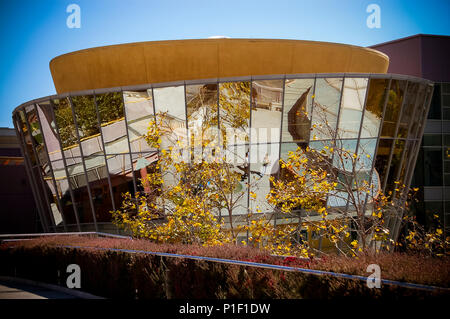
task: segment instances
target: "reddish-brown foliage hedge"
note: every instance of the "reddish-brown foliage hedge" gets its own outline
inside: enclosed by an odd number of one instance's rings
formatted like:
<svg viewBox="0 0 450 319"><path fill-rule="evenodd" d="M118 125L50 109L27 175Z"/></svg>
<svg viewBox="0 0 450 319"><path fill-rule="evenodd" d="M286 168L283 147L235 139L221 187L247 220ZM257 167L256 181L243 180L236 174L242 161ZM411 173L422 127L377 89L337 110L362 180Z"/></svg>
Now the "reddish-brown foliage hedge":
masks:
<svg viewBox="0 0 450 319"><path fill-rule="evenodd" d="M366 276L367 265L374 263L380 265L382 278L445 287L449 287L449 257L434 258L401 254L383 254L353 258L338 256L323 257L319 259L308 260L289 257L277 257L255 248L230 245L207 247L184 245L156 244L148 241L74 236L60 236L56 237L44 237L25 241L5 243L0 246L0 257L3 257L0 266L0 274L15 275L59 284L62 279L57 277L57 270L64 275L67 264L78 263L83 271L82 288L87 291L108 297L144 298L324 298L350 295L357 296L387 296L418 295L413 290L383 285L383 289L368 289L363 281L345 279L328 276L319 276L296 272L282 271L179 258L162 257L153 255L124 253L105 250L74 249L62 248L57 246L71 246L113 248L203 256L237 260L242 260L322 270Z"/></svg>

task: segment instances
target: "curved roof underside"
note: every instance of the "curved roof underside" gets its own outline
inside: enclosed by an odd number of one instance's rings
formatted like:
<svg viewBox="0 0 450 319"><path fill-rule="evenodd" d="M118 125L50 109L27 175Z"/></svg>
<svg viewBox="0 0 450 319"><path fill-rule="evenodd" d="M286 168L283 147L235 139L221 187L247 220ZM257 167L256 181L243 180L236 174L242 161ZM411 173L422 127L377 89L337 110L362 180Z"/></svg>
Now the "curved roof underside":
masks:
<svg viewBox="0 0 450 319"><path fill-rule="evenodd" d="M257 75L312 73L386 73L389 63L389 58L381 52L371 49L349 45L310 41L267 39L203 39L199 40L185 40L141 42L92 48L73 52L56 57L49 63L57 94L69 92L94 89L164 82Z"/></svg>

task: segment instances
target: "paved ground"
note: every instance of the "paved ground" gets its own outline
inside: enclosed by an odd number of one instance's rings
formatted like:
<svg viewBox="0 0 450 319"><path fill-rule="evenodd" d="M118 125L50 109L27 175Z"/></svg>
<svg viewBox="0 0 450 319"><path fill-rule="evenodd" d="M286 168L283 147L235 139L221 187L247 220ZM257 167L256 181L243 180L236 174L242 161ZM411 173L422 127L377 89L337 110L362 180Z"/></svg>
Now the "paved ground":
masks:
<svg viewBox="0 0 450 319"><path fill-rule="evenodd" d="M19 283L15 283L3 281L0 281L0 299L76 299L76 297L72 295L42 287Z"/></svg>

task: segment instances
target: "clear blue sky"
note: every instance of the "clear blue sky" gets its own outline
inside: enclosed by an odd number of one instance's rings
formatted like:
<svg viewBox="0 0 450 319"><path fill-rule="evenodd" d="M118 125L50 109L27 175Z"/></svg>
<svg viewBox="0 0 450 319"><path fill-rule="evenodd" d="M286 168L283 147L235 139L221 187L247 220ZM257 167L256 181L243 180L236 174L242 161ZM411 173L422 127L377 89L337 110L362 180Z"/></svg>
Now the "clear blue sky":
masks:
<svg viewBox="0 0 450 319"><path fill-rule="evenodd" d="M142 41L203 38L216 35L223 35L235 38L277 38L325 41L367 46L420 33L450 35L450 0L306 0L271 0L238 0L149 0L145 1L129 0L33 0L0 0L0 32L1 36L0 65L0 127L12 127L11 112L18 105L34 98L55 94L48 62L54 57L68 52L97 46ZM66 25L66 7L73 2L81 7L81 29L69 29ZM381 29L369 29L365 23L369 15L366 11L367 6L373 3L379 5L381 12Z"/></svg>

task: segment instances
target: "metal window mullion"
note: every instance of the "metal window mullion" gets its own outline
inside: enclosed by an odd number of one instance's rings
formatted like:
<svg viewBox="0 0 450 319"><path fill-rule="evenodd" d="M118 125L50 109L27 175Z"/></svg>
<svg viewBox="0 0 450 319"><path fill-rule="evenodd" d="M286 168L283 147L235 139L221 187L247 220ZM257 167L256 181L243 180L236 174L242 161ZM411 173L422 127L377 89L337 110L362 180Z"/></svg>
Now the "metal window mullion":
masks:
<svg viewBox="0 0 450 319"><path fill-rule="evenodd" d="M390 175L391 167L390 167L394 152L396 144L396 141L398 141L397 135L403 113L403 108L405 103L408 87L409 81L406 82L406 88L405 86L403 97L398 116L394 133L394 140L392 144L388 161L387 165L387 169L383 187L382 189L384 193L385 192L389 175Z"/></svg>
<svg viewBox="0 0 450 319"><path fill-rule="evenodd" d="M34 104L34 107L40 128L43 141L44 149L46 153L47 156L50 169L52 181L55 192L55 196L57 200L57 203L59 207L62 218L64 230L67 231L67 229L65 217L62 209L62 205L59 197L58 190L56 182L51 160L49 154L48 149L43 131L42 125L42 121L40 119L39 112L37 106L37 104ZM55 226L56 228L56 224L55 222Z"/></svg>
<svg viewBox="0 0 450 319"><path fill-rule="evenodd" d="M107 172L107 177L111 200L113 211L117 210L116 209L114 199L114 194L113 192L111 180L109 172L109 168L106 154L106 150L104 141L102 128L101 125L101 121L97 103L96 100L96 95L94 94L93 96L94 100L94 104L96 111L97 119L100 132L101 142L101 146L102 146L105 163L105 165ZM96 168L97 175L98 175L100 181L100 175L98 172L98 168ZM123 110L125 114L125 107L123 103ZM126 125L126 121L125 123L125 127Z"/></svg>
<svg viewBox="0 0 450 319"><path fill-rule="evenodd" d="M124 116L125 124L127 139L129 150L128 154L130 159L131 172L133 183L135 194L137 193L137 186L134 169L133 163L131 143L130 142L128 126L127 114L127 110L124 98L124 95L123 90L120 90L124 109ZM153 88L152 90L152 100L153 108L154 110L154 105L155 103L153 95ZM148 94L148 88L147 90L147 96ZM155 117L155 112L154 115Z"/></svg>
<svg viewBox="0 0 450 319"><path fill-rule="evenodd" d="M37 165L35 166L38 168L39 172L39 177L38 179L40 180L43 192L44 192L45 201L47 205L49 218L52 223L54 227L56 227L53 217L50 202L49 204L48 196L45 196L47 194L46 189L46 185L43 179L43 177L41 171L41 163L36 150L35 147L33 139L31 127L28 121L27 113L25 108L23 109L24 113L25 123L29 132L31 144L34 156L35 156ZM32 165L32 171L34 171L34 167ZM42 217L45 217L45 212L44 210L44 216ZM53 230L56 231L55 229Z"/></svg>
<svg viewBox="0 0 450 319"><path fill-rule="evenodd" d="M40 217L40 222L44 232L48 232L48 226L46 221L44 218L44 214L45 212L42 205L38 190L37 191L38 185L37 187L32 167L28 154L25 150L26 141L20 130L16 127L17 123L14 120L15 125L16 133L20 140L20 146L24 159L25 167L28 174L30 185L32 189L33 195L37 208L39 217Z"/></svg>
<svg viewBox="0 0 450 319"><path fill-rule="evenodd" d="M66 177L70 194L72 201L72 205L75 217L77 224L78 231L81 231L80 223L79 220L78 211L76 207L76 203L72 188L70 181L70 177L65 156L64 153L63 145L60 138L59 129L58 123L57 123L55 114L54 113L54 105L52 100L50 100L50 105L51 113L53 120L55 124L56 137L60 146L60 149L64 167L66 173Z"/></svg>
<svg viewBox="0 0 450 319"><path fill-rule="evenodd" d="M71 108L73 120L75 125L75 129L78 143L80 151L81 159L83 166L84 174L86 181L86 185L88 193L89 200L91 207L91 211L93 219L95 230L98 231L98 227L96 219L94 206L93 201L92 194L88 177L85 163L85 159L83 153L82 147L79 134L79 130L78 125L76 120L75 111L74 105L72 101L72 99L69 95L68 100L69 104Z"/></svg>

